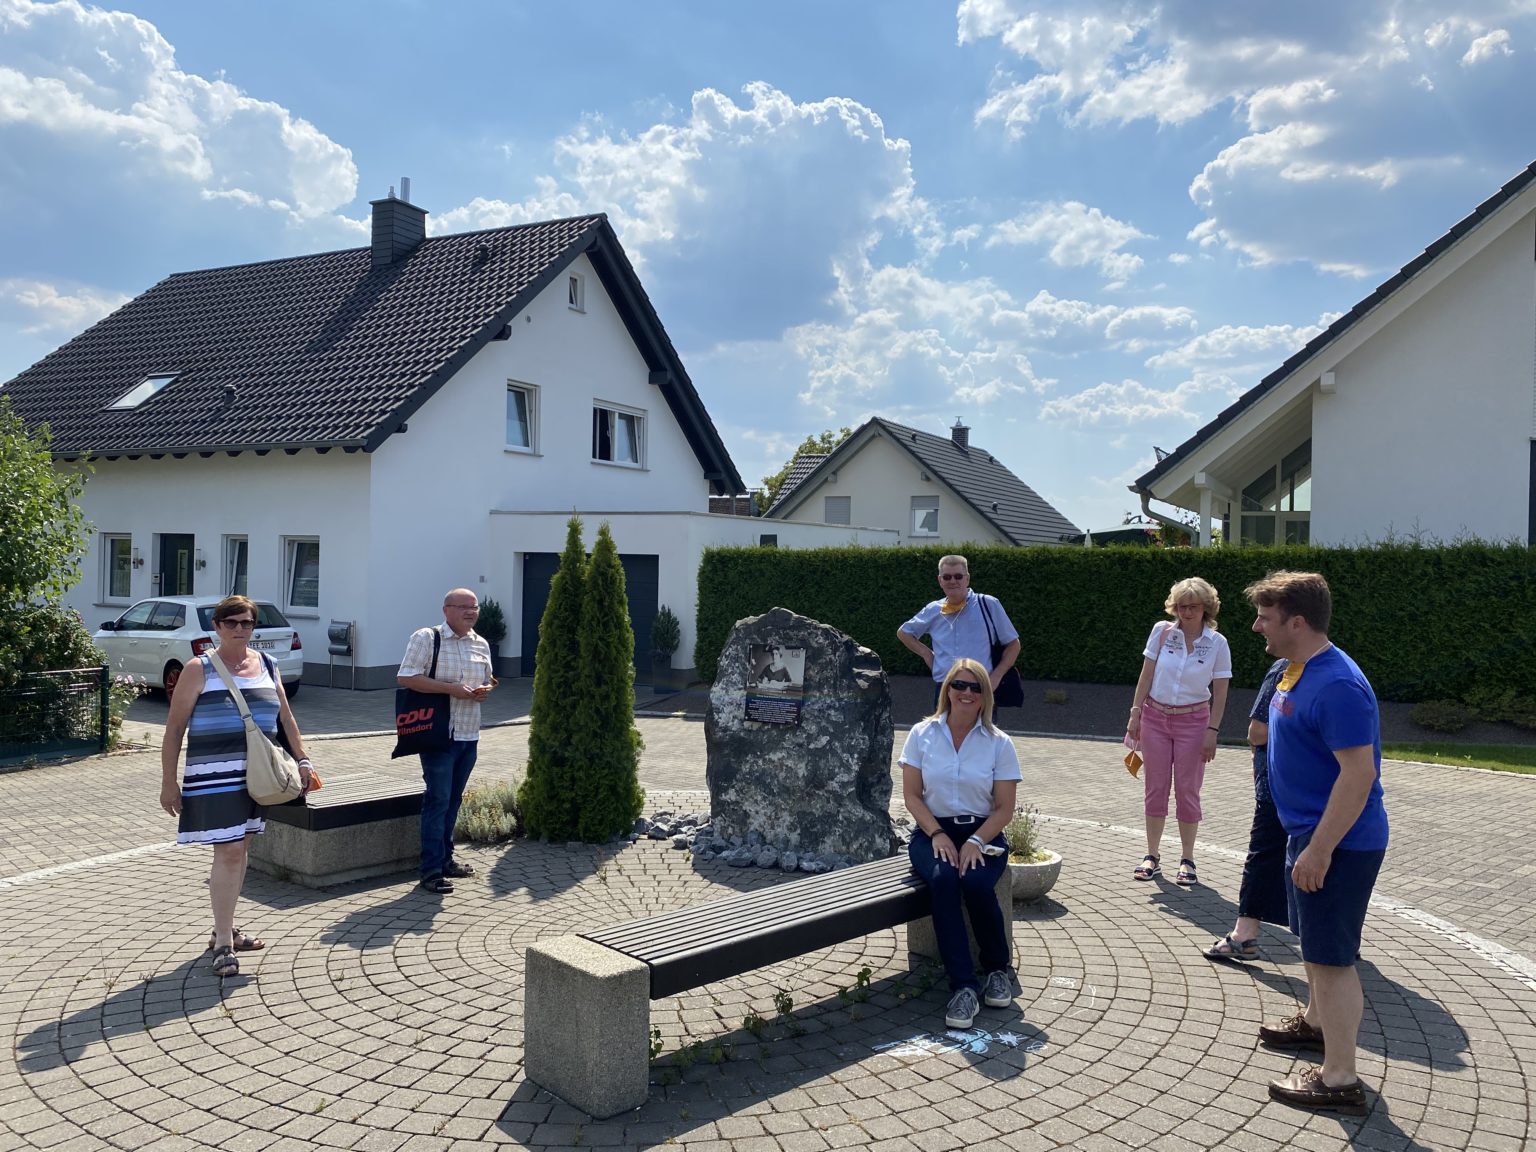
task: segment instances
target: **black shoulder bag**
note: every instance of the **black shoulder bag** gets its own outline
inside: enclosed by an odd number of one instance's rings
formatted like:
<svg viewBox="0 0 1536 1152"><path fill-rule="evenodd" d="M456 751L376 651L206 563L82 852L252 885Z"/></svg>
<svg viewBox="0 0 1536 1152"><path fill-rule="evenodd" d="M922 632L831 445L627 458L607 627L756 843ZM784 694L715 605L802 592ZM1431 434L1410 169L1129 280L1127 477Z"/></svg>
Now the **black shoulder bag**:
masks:
<svg viewBox="0 0 1536 1152"><path fill-rule="evenodd" d="M1010 667L999 682L993 694L995 706L1022 707L1024 700L1022 681L1016 665ZM990 660L992 667L996 668L1000 661L1006 645L1000 642L987 607L987 596L977 593L990 641Z"/></svg>
<svg viewBox="0 0 1536 1152"><path fill-rule="evenodd" d="M397 743L391 758L447 750L451 741L449 696L441 694L430 694L404 687L397 687L395 725ZM428 675L435 679L441 643L441 630L433 628L433 655Z"/></svg>

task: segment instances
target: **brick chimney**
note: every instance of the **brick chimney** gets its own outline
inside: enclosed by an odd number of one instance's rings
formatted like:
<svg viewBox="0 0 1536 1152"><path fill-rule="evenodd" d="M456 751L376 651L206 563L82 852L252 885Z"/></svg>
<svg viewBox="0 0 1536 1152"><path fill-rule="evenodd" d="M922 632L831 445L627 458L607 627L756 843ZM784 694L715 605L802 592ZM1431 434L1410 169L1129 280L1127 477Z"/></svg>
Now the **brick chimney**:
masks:
<svg viewBox="0 0 1536 1152"><path fill-rule="evenodd" d="M964 426L958 417L951 431L952 442L961 449L968 449L970 427Z"/></svg>
<svg viewBox="0 0 1536 1152"><path fill-rule="evenodd" d="M391 264L403 259L413 251L425 237L426 210L409 203L410 186L408 178L401 178L401 197L396 197L392 185L388 198L372 201L372 263L375 268Z"/></svg>

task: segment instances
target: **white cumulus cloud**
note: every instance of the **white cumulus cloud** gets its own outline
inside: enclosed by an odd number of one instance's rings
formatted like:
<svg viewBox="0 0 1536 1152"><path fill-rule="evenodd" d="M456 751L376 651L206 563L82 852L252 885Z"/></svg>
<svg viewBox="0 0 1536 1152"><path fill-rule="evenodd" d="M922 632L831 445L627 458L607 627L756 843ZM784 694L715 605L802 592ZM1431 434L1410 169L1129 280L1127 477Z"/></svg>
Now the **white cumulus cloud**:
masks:
<svg viewBox="0 0 1536 1152"><path fill-rule="evenodd" d="M20 331L27 334L79 331L120 307L131 298L127 295L85 286L61 289L60 285L31 279L9 278L0 281L0 308L18 321Z"/></svg>
<svg viewBox="0 0 1536 1152"><path fill-rule="evenodd" d="M1283 324L1260 326L1226 325L1199 335L1174 348L1150 357L1145 364L1155 371L1170 369L1187 371L1201 367L1209 368L1215 365L1238 366L1263 365L1272 361L1275 366L1323 331L1337 317L1328 313L1314 325L1296 326Z"/></svg>
<svg viewBox="0 0 1536 1152"><path fill-rule="evenodd" d="M1074 394L1049 400L1040 409L1043 418L1069 424L1090 425L1145 422L1168 419L1188 423L1197 421L1213 395L1228 401L1239 393L1237 384L1224 374L1198 374L1170 389L1157 389L1133 379L1102 383Z"/></svg>
<svg viewBox="0 0 1536 1152"><path fill-rule="evenodd" d="M1049 260L1059 267L1096 266L1107 279L1121 283L1143 265L1142 257L1122 251L1127 244L1149 237L1134 226L1077 201L1042 204L995 227L986 242L987 248L1002 245L1034 245L1047 247Z"/></svg>

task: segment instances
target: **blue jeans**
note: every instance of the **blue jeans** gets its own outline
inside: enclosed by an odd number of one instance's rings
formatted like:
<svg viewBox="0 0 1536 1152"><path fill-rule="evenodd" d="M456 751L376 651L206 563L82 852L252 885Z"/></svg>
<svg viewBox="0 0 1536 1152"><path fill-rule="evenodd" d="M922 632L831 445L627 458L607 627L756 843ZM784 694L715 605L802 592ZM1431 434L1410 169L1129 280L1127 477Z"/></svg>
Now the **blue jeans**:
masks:
<svg viewBox="0 0 1536 1152"><path fill-rule="evenodd" d="M1287 835L1280 821L1270 792L1267 759L1267 745L1253 748L1255 807L1239 893L1237 915L1284 926L1288 924L1289 916L1285 884Z"/></svg>
<svg viewBox="0 0 1536 1152"><path fill-rule="evenodd" d="M425 788L421 816L421 850L420 873L423 878L442 875L452 856L454 830L464 790L477 760L478 740L453 740L445 751L420 753Z"/></svg>
<svg viewBox="0 0 1536 1152"><path fill-rule="evenodd" d="M914 873L926 881L931 891L932 917L938 946L952 992L964 987L981 990L973 964L962 906L969 911L971 924L979 946L981 962L986 972L1007 970L1010 966L1004 917L994 889L1007 863L1006 855L982 857L982 864L961 876L956 867L935 857L930 837L920 829L915 829L908 850ZM958 851L981 824L958 825L946 818L936 817L942 830L949 834ZM1006 848L1006 841L1000 833L991 843Z"/></svg>

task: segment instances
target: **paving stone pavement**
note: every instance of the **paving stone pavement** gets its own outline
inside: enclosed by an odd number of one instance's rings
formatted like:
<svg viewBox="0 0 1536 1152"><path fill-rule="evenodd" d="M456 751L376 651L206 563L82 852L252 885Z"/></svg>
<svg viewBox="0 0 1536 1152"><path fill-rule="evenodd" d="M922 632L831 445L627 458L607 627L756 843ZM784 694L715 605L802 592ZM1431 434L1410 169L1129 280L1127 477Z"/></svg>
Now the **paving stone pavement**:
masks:
<svg viewBox="0 0 1536 1152"><path fill-rule="evenodd" d="M1027 800L1042 812L1044 841L1066 857L1061 881L1046 901L1019 909L1015 928L1020 994L1012 1010L985 1010L967 1035L942 1030L943 984L932 969L909 967L904 930L887 931L652 1004L662 1046L646 1106L596 1122L523 1079L522 953L531 941L780 882L778 874L695 863L660 842L598 847L522 843L465 852L481 871L446 900L420 893L406 876L313 892L250 875L239 918L270 945L242 958L243 976L221 983L207 971L206 853L167 846L172 825L156 805L158 754L142 751L0 774L0 1031L10 1040L0 1066L0 1149L477 1149L503 1146L803 1150L836 1148L945 1149L1522 1149L1534 1143L1529 1085L1536 1070L1536 894L1525 834L1536 816L1536 779L1392 762L1385 771L1394 840L1366 931L1361 1068L1372 1094L1367 1118L1309 1115L1269 1102L1264 1086L1295 1063L1254 1043L1258 1023L1291 1011L1304 977L1289 935L1268 932L1263 963L1212 966L1198 950L1230 925L1252 795L1246 753L1222 748L1208 775L1198 890L1129 880L1141 852L1138 791L1107 742L1019 738ZM703 732L698 720L645 716L642 770L650 808L705 810ZM413 761L390 761L385 737L316 740L321 772L414 774ZM525 725L487 730L477 777L516 777L527 757Z"/></svg>

